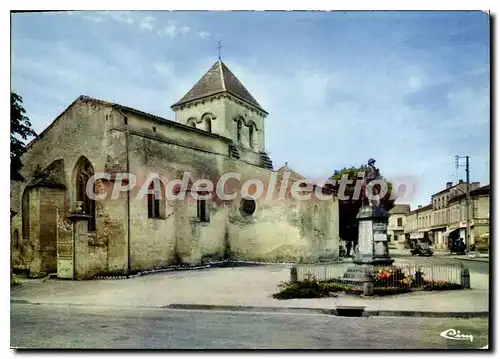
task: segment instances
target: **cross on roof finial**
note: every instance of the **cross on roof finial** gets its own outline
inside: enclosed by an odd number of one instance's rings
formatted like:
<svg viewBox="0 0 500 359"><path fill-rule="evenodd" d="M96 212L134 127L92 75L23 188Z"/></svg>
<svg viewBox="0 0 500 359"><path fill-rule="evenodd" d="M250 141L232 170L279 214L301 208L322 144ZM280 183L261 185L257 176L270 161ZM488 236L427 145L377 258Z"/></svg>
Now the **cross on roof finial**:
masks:
<svg viewBox="0 0 500 359"><path fill-rule="evenodd" d="M220 41L218 41L217 50L218 48L218 59L221 60L221 50L222 46Z"/></svg>

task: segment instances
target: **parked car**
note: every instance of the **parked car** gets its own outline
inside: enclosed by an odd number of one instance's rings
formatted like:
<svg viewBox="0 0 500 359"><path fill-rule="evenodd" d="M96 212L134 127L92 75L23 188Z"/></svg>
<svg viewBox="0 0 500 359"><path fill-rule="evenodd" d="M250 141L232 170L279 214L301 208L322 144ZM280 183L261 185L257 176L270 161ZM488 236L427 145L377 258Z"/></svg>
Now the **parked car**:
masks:
<svg viewBox="0 0 500 359"><path fill-rule="evenodd" d="M431 247L426 243L418 243L411 249L411 253L412 255L423 256L431 256L433 255L433 251Z"/></svg>
<svg viewBox="0 0 500 359"><path fill-rule="evenodd" d="M466 247L464 242L462 241L464 240L454 240L451 242L450 249L450 254L456 253L457 254L466 254L466 250L465 252Z"/></svg>

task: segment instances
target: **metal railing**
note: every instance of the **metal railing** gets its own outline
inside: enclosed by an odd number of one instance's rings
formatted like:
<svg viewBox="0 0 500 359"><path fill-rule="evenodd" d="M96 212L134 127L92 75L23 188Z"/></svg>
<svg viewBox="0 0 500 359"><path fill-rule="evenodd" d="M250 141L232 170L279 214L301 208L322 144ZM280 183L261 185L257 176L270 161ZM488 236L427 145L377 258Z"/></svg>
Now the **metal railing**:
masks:
<svg viewBox="0 0 500 359"><path fill-rule="evenodd" d="M392 266L373 265L371 273L372 279L375 288L395 288L409 290L423 290L436 288L447 289L456 289L463 286L463 273L464 267L460 264L441 264L429 263L419 264L406 261L396 260ZM356 265L350 262L342 262L338 263L312 264L296 264L297 281L302 281L313 278L318 281L349 284L361 284L362 276L356 276L356 273L362 273L362 267Z"/></svg>

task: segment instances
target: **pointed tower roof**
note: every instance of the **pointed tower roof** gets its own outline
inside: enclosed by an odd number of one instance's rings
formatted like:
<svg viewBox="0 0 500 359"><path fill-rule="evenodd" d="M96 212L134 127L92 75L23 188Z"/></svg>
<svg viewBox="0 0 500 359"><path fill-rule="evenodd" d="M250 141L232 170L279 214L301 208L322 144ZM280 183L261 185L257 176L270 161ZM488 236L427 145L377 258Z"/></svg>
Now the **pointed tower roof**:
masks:
<svg viewBox="0 0 500 359"><path fill-rule="evenodd" d="M178 106L216 94L223 93L228 93L268 114L253 97L237 78L221 60L218 60L186 94L172 106L173 109Z"/></svg>

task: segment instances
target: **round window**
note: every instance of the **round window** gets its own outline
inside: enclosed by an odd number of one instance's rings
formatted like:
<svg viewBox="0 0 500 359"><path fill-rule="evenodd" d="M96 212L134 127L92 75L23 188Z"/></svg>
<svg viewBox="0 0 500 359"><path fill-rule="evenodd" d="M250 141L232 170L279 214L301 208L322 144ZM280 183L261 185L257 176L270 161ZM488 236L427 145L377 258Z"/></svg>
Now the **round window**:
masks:
<svg viewBox="0 0 500 359"><path fill-rule="evenodd" d="M255 200L251 199L242 199L240 206L240 212L245 216L250 216L255 212L256 208L256 204Z"/></svg>

